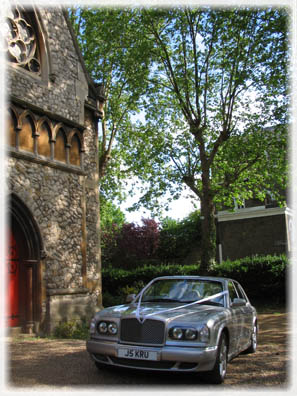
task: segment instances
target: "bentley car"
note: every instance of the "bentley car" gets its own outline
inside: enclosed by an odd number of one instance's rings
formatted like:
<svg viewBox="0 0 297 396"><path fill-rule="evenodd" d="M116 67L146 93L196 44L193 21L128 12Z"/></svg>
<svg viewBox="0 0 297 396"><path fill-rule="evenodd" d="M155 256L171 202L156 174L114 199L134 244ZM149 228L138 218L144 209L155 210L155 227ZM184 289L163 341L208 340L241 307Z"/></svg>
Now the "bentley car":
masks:
<svg viewBox="0 0 297 396"><path fill-rule="evenodd" d="M167 276L153 279L137 296L133 295L127 296L127 304L106 308L97 313L90 323L90 336L87 342L87 350L98 368L108 365L135 369L180 372L203 372L202 376L209 382L218 384L223 382L227 371L227 362L242 352L251 353L256 352L258 329L256 311L249 301L243 289L237 281L230 279L215 277L185 276Z"/></svg>

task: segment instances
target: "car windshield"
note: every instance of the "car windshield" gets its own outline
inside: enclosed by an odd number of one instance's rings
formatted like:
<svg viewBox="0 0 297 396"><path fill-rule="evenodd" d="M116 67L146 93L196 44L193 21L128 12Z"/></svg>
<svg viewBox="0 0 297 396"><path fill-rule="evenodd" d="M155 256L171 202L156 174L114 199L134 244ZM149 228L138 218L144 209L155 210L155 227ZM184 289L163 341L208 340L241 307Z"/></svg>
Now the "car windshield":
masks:
<svg viewBox="0 0 297 396"><path fill-rule="evenodd" d="M152 283L150 287L143 293L142 302L175 302L190 303L204 299L223 291L222 283L218 281L206 280L184 279L159 279ZM224 306L224 299L222 295L201 303L207 304Z"/></svg>

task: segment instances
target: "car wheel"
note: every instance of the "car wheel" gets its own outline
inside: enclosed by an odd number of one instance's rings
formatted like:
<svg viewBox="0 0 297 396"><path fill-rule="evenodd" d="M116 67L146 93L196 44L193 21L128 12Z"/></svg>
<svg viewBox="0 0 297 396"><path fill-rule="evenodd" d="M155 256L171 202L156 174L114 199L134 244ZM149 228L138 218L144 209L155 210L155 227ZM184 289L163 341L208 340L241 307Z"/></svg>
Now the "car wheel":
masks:
<svg viewBox="0 0 297 396"><path fill-rule="evenodd" d="M209 381L210 382L214 384L219 384L223 383L224 380L226 375L227 369L227 355L228 351L227 340L225 333L222 333L219 343L215 365L212 371L209 372L207 376Z"/></svg>
<svg viewBox="0 0 297 396"><path fill-rule="evenodd" d="M255 353L257 348L257 336L258 330L257 325L255 322L253 329L253 331L251 337L251 342L249 348L248 348L244 351L246 354Z"/></svg>

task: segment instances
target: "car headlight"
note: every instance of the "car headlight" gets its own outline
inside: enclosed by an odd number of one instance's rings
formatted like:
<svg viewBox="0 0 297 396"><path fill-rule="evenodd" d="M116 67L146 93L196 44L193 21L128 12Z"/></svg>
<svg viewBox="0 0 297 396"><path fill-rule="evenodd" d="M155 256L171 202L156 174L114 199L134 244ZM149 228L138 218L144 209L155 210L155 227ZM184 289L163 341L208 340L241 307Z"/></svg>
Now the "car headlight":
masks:
<svg viewBox="0 0 297 396"><path fill-rule="evenodd" d="M113 322L100 321L98 325L98 330L100 334L103 334L116 335L118 331L117 324Z"/></svg>
<svg viewBox="0 0 297 396"><path fill-rule="evenodd" d="M179 340L183 338L183 330L181 328L175 327L174 329L173 327L171 334L172 334L172 338Z"/></svg>
<svg viewBox="0 0 297 396"><path fill-rule="evenodd" d="M169 336L174 339L179 340L195 340L197 337L197 330L193 328L188 328L172 327L174 328L170 329Z"/></svg>
<svg viewBox="0 0 297 396"><path fill-rule="evenodd" d="M197 331L195 329L189 328L190 329L186 329L184 333L186 339L189 340L195 340L197 337Z"/></svg>
<svg viewBox="0 0 297 396"><path fill-rule="evenodd" d="M108 326L107 323L102 321L102 322L99 323L98 328L99 333L105 334L106 333L107 333Z"/></svg>
<svg viewBox="0 0 297 396"><path fill-rule="evenodd" d="M209 340L209 329L207 325L202 326L199 330L199 338L201 342L208 342Z"/></svg>
<svg viewBox="0 0 297 396"><path fill-rule="evenodd" d="M108 332L112 335L113 335L117 334L117 330L118 331L116 323L109 323L108 328Z"/></svg>

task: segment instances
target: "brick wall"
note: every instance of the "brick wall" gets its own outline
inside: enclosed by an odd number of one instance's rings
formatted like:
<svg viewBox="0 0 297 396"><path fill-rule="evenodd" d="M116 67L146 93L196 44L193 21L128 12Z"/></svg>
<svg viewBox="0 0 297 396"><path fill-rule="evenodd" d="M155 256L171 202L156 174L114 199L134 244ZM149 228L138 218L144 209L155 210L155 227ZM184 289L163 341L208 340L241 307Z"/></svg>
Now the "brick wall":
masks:
<svg viewBox="0 0 297 396"><path fill-rule="evenodd" d="M235 259L257 254L261 255L272 254L278 254L286 252L286 224L285 215L274 215L272 216L259 217L235 220L219 222L219 240L222 245L223 260L228 259L234 260Z"/></svg>

